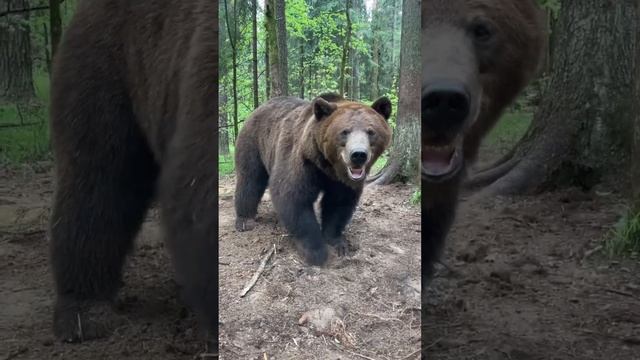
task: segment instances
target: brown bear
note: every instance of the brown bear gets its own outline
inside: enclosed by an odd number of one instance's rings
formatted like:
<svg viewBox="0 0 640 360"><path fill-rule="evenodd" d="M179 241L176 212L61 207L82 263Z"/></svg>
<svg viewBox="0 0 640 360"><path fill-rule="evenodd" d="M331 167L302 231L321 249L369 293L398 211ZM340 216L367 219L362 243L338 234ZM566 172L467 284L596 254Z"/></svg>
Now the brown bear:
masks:
<svg viewBox="0 0 640 360"><path fill-rule="evenodd" d="M56 167L56 186L50 223L52 271L57 295L54 306L54 333L60 340L75 342L109 335L115 316L110 307L121 284L123 263L153 199L159 200L167 240L184 300L194 311L208 336L210 346L217 346L218 305L217 298L217 188L218 10L216 2L208 0L157 1L93 0L80 2L55 56L51 88L51 138Z"/></svg>
<svg viewBox="0 0 640 360"><path fill-rule="evenodd" d="M543 49L545 37L541 13L534 0L423 0L422 5L422 84L421 89L422 153L422 266L423 289L431 275L433 264L437 259L455 215L459 189L465 174L465 166L475 160L481 140L497 121L507 105L511 103L536 72Z"/></svg>
<svg viewBox="0 0 640 360"><path fill-rule="evenodd" d="M256 216L259 202L267 186L269 185L272 202L280 220L291 235L295 236L299 249L309 264L323 265L328 258L327 243L335 246L338 254L343 256L347 251L347 245L342 233L352 216L363 189L366 177L374 163L391 142L391 129L387 122L391 114L392 105L386 97L379 98L370 107L356 102L346 100L336 94L323 94L311 102L293 97L278 97L270 100L255 110L245 123L237 138L235 159L237 180L235 192L236 227L239 232L251 229L250 221ZM321 193L321 226L317 221L313 205Z"/></svg>

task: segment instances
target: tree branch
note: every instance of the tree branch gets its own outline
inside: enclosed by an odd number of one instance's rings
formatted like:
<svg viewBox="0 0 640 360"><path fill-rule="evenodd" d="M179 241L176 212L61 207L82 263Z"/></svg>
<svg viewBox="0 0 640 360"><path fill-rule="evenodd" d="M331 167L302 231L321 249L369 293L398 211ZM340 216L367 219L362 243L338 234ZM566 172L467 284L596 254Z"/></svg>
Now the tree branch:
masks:
<svg viewBox="0 0 640 360"><path fill-rule="evenodd" d="M3 17L11 15L41 10L48 10L49 6L45 5L28 8L16 9L11 9L10 6L10 2L7 2L7 7L5 11L0 11L0 17ZM60 0L60 4L64 2L64 0Z"/></svg>
<svg viewBox="0 0 640 360"><path fill-rule="evenodd" d="M12 9L8 8L7 10L0 12L0 17L9 16L7 15L17 14L35 11L41 10L45 10L49 9L49 6L37 6L37 7L18 9Z"/></svg>

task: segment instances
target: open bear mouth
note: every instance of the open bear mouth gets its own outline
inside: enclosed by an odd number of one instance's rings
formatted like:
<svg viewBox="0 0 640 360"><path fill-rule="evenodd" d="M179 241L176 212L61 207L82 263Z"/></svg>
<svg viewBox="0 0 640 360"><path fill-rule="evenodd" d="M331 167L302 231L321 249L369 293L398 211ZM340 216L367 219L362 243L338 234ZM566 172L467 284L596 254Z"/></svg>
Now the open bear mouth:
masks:
<svg viewBox="0 0 640 360"><path fill-rule="evenodd" d="M422 177L432 181L443 181L455 175L462 167L462 161L463 159L461 142L455 141L454 143L441 146L423 146L422 153Z"/></svg>
<svg viewBox="0 0 640 360"><path fill-rule="evenodd" d="M352 180L356 180L356 181L364 179L366 174L364 167L354 167L348 166L350 167L347 167L349 175L350 176Z"/></svg>

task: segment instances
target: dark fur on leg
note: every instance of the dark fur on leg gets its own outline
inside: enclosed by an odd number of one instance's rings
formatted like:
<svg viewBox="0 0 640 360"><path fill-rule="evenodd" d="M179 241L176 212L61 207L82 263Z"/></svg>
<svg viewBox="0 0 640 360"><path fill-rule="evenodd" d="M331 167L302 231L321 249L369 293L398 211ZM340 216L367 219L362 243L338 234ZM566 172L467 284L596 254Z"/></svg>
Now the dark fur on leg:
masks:
<svg viewBox="0 0 640 360"><path fill-rule="evenodd" d="M116 294L120 283L122 265L154 193L157 175L163 173L159 196L164 201L163 214L168 240L185 300L195 311L210 340L210 345L217 345L217 134L218 35L216 3L208 0L165 0L134 2L115 0L95 0L79 3L54 60L51 112L52 141L57 167L57 187L51 223L52 243L52 264L57 293L54 328L59 337L73 339L99 333L86 327L102 328L104 315L110 312L107 305Z"/></svg>
<svg viewBox="0 0 640 360"><path fill-rule="evenodd" d="M327 261L328 255L328 251L327 246L323 238L321 228L317 220L314 210L313 205L320 192L317 182L320 174L311 168L307 168L308 172L300 172L299 175L307 178L300 181L291 181L287 184L283 183L275 183L270 184L272 201L275 209L288 232L296 239L298 247L308 262L313 265L322 265ZM290 186L295 183L298 186ZM287 171L285 168L280 171ZM298 187L304 187L302 190Z"/></svg>
<svg viewBox="0 0 640 360"><path fill-rule="evenodd" d="M139 229L154 193L157 170L153 157L133 117L124 97L111 96L96 90L92 93L85 93L81 99L72 96L75 92L55 92L51 119L57 163L57 186L51 218L51 263L58 296L54 312L54 332L58 337L68 341L75 341L108 335L108 325L102 330L91 329L95 321L87 318L92 303L108 302L113 300L121 283L121 274L126 255L131 249L133 240ZM117 121L120 126L111 130L109 138L101 131L89 131L89 127L104 126ZM64 108L70 102L81 102L93 112L82 109ZM78 316L85 320L83 336L78 336ZM64 88L68 83L54 81L55 88ZM70 159L66 154L80 154ZM83 137L74 136L77 132L84 133Z"/></svg>
<svg viewBox="0 0 640 360"><path fill-rule="evenodd" d="M236 219L236 229L239 231L245 231L253 229L252 221L256 216L259 203L268 185L269 177L265 167L260 157L259 151L254 143L247 141L244 146L244 150L237 152L235 161L236 171L235 206L237 218Z"/></svg>
<svg viewBox="0 0 640 360"><path fill-rule="evenodd" d="M422 252L422 294L426 294L426 287L431 279L433 272L433 266L440 256L446 237L455 218L458 200L459 185L463 177L462 173L451 180L441 183L432 183L423 181L422 186Z"/></svg>
<svg viewBox="0 0 640 360"><path fill-rule="evenodd" d="M176 272L177 281L181 289L183 299L194 312L206 336L209 350L217 353L218 337L218 265L218 187L217 144L218 130L216 121L218 114L217 106L211 102L217 99L218 86L217 79L217 32L207 31L207 27L216 25L202 24L192 40L196 44L187 55L187 69L180 84L180 93L185 95L181 100L175 135L171 141L163 168L160 191L163 208L163 223L165 227L168 246L171 252ZM216 4L209 3L203 6L208 14L217 19ZM205 23L209 18L202 18Z"/></svg>
<svg viewBox="0 0 640 360"><path fill-rule="evenodd" d="M329 244L335 247L336 251L339 256L343 256L348 254L348 245L343 235L344 230L350 221L357 206L362 190L355 190L341 183L332 181L326 187L321 202L322 232L324 237Z"/></svg>

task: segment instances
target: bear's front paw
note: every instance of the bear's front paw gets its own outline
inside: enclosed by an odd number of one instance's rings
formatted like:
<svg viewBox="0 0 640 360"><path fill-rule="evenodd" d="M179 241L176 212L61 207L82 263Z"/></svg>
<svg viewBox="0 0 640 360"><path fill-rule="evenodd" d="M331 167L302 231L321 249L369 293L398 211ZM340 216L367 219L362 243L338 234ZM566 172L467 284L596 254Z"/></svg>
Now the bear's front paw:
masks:
<svg viewBox="0 0 640 360"><path fill-rule="evenodd" d="M112 304L108 302L82 302L63 299L59 299L54 312L54 322L53 326L54 334L60 341L70 343L76 343L103 338L110 336L116 328L126 324L126 319L122 316L115 313L112 308Z"/></svg>
<svg viewBox="0 0 640 360"><path fill-rule="evenodd" d="M242 232L251 230L255 228L255 220L250 218L239 217L236 219L236 223L235 226L237 231Z"/></svg>
<svg viewBox="0 0 640 360"><path fill-rule="evenodd" d="M304 257L309 264L319 266L325 264L328 258L328 247L324 244L319 244L321 245L312 247L303 245L301 251Z"/></svg>
<svg viewBox="0 0 640 360"><path fill-rule="evenodd" d="M337 254L339 257L345 256L349 254L349 245L344 236L339 236L337 237L331 237L327 238L327 242L334 247Z"/></svg>

